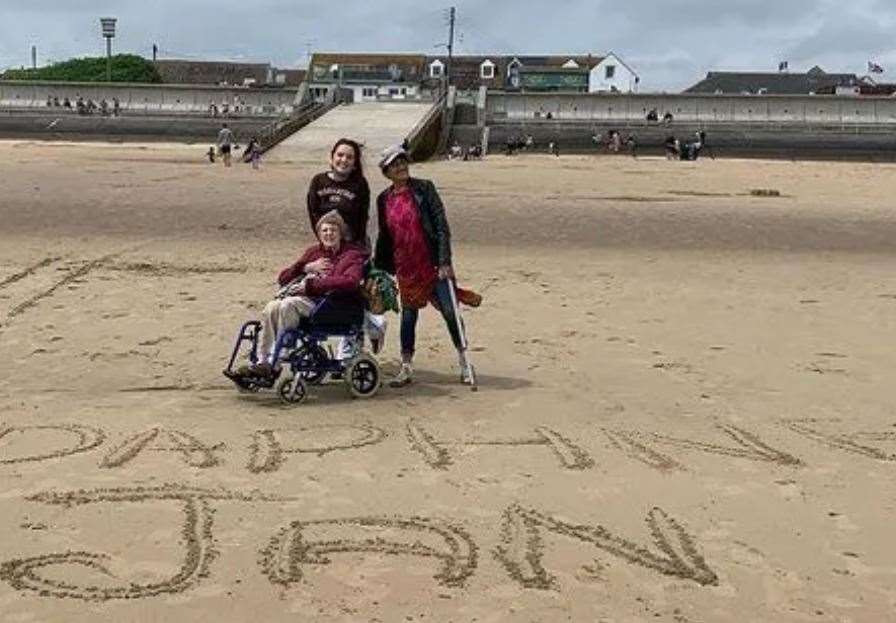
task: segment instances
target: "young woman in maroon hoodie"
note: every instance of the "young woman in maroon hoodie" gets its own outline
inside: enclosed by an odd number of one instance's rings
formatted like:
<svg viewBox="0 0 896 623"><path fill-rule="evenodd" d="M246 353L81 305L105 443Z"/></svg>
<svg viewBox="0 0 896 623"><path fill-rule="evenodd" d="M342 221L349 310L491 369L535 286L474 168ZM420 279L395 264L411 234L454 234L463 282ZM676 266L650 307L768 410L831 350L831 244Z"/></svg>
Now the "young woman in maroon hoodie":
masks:
<svg viewBox="0 0 896 623"><path fill-rule="evenodd" d="M361 148L357 142L346 138L341 138L334 144L330 154L330 170L316 175L312 178L307 195L307 208L312 229L316 231L318 220L333 209L339 212L348 227L347 240L369 247L367 236L367 225L370 207L370 189L363 172Z"/></svg>

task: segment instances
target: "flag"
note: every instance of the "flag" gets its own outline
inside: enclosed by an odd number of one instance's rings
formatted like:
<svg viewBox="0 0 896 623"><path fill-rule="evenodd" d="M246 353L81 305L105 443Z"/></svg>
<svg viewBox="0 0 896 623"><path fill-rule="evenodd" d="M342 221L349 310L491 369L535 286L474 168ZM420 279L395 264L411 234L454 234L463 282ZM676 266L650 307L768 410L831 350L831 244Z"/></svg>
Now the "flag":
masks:
<svg viewBox="0 0 896 623"><path fill-rule="evenodd" d="M868 65L868 69L869 73L873 73L880 74L884 73L884 68L880 65L869 60Z"/></svg>

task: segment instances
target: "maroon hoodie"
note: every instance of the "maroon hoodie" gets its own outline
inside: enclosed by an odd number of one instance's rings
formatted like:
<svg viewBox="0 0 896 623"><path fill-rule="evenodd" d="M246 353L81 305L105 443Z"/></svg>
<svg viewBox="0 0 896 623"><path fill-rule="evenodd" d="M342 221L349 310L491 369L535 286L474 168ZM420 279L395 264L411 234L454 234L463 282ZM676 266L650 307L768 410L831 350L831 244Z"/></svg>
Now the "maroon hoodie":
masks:
<svg viewBox="0 0 896 623"><path fill-rule="evenodd" d="M306 281L306 294L313 296L320 296L327 293L334 292L354 293L359 289L363 276L363 266L369 255L368 251L362 246L352 243L343 242L335 253L326 250L322 244L316 244L307 249L295 263L280 272L278 279L279 285L284 286L302 276L306 265L318 259L325 257L331 260L332 266L331 270L324 275L310 278Z"/></svg>

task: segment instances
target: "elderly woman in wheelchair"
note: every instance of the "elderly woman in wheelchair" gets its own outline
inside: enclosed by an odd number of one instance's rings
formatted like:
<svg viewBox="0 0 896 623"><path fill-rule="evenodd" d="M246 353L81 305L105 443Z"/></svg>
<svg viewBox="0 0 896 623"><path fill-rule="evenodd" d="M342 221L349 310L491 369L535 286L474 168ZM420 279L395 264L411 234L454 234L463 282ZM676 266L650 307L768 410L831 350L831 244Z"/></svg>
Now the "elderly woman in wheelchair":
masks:
<svg viewBox="0 0 896 623"><path fill-rule="evenodd" d="M240 389L251 391L275 387L282 400L291 403L301 402L307 395L307 385L322 383L327 376L344 379L350 393L356 397L370 397L377 393L380 385L380 372L376 359L361 351L366 325L369 331L379 328L365 321L365 303L360 288L369 254L364 247L346 241L347 227L339 213L334 210L322 216L317 225L319 243L308 248L296 262L282 271L277 279L281 287L276 298L265 306L260 321L248 321L241 328L228 365L224 372ZM323 345L331 337L341 337L344 343L340 351L348 351L352 357L336 358ZM249 363L234 370L234 364L244 343L249 343ZM370 335L375 350L381 335Z"/></svg>

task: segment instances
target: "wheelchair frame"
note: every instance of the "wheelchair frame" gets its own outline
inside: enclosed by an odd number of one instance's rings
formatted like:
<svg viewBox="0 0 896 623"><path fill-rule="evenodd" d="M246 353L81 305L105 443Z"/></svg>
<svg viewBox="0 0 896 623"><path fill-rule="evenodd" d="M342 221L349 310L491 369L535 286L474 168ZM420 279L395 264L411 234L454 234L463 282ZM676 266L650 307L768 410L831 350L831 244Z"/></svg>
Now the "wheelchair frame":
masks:
<svg viewBox="0 0 896 623"><path fill-rule="evenodd" d="M259 362L258 341L262 323L256 320L245 322L241 327L224 374L234 382L242 391L254 391L275 388L282 401L293 404L303 402L307 396L307 386L322 384L328 375L342 375L350 395L359 398L369 398L377 393L381 384L381 375L378 364L374 358L363 351L347 361L335 358L323 345L329 338L340 337L357 340L363 343L363 314L357 322L334 322L315 324L315 316L322 316L333 303L329 297L324 297L313 308L308 318L304 318L299 327L281 332L277 337L272 358L276 372L271 377L237 376L233 368L244 342L250 342L249 361L253 366Z"/></svg>

